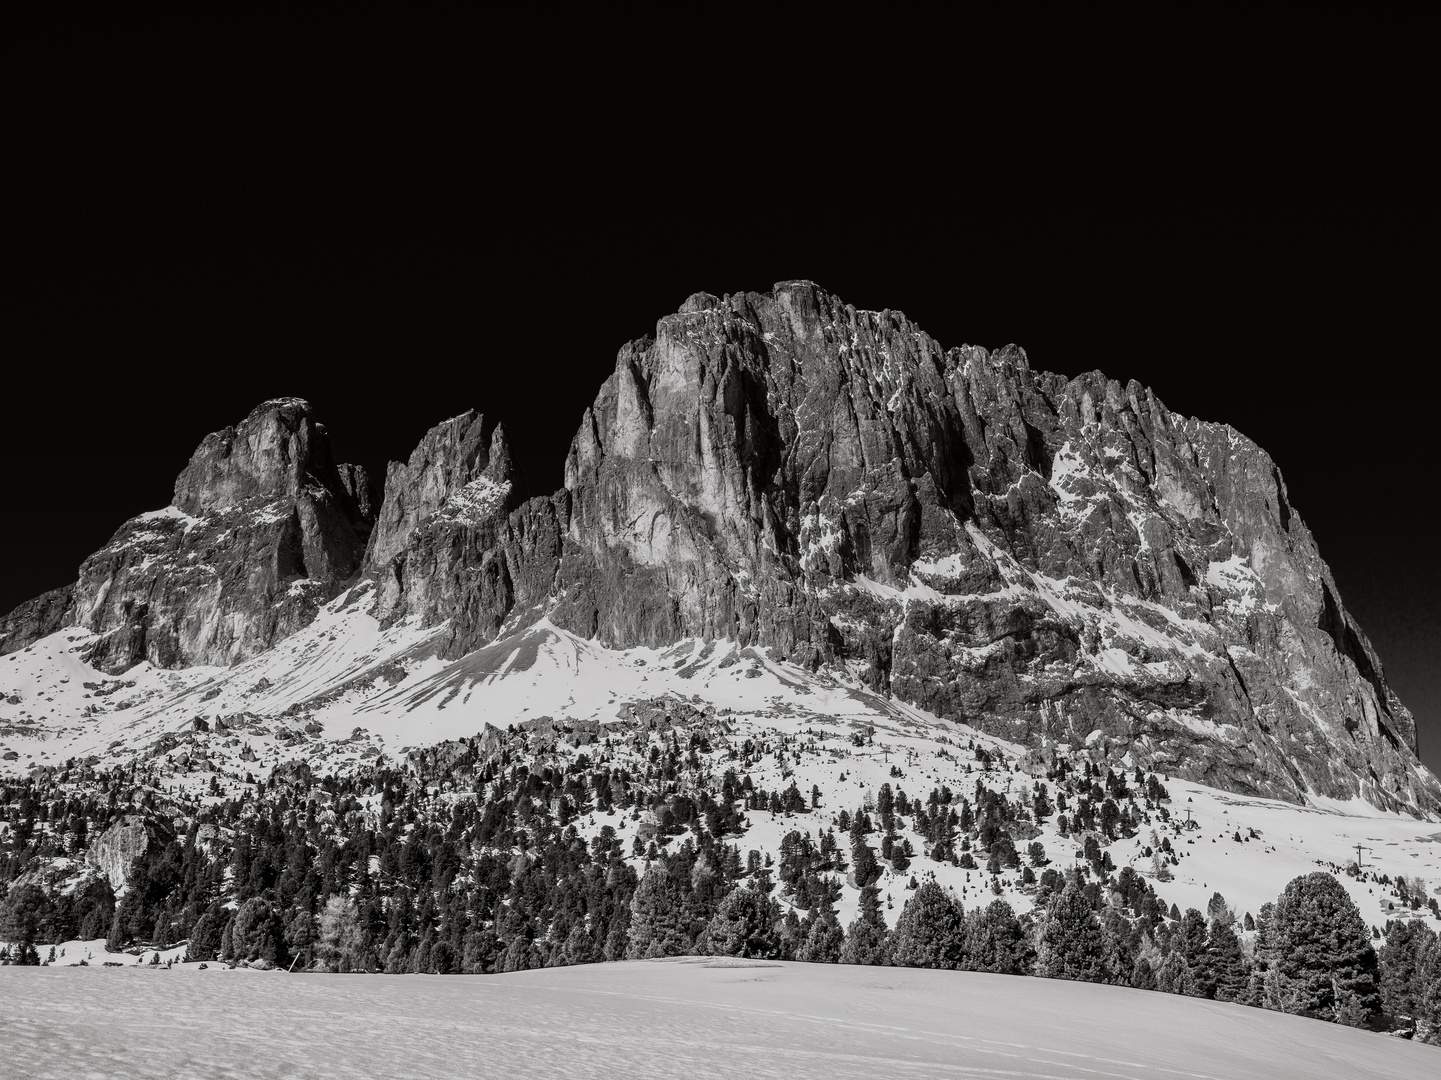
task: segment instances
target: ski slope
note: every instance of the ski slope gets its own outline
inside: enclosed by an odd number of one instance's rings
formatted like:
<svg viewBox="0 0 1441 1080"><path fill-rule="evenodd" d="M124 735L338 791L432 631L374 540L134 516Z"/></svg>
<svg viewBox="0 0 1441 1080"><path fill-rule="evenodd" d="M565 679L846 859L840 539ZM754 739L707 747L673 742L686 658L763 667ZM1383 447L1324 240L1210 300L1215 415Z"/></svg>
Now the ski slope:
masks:
<svg viewBox="0 0 1441 1080"><path fill-rule="evenodd" d="M170 1078L249 1077L366 1078L436 1077L661 1080L860 1080L961 1077L1019 1080L1417 1080L1441 1073L1441 1049L1258 1009L1125 988L973 973L693 958L530 971L496 976L305 976L222 969L0 969L6 1076L21 1080L82 1077Z"/></svg>

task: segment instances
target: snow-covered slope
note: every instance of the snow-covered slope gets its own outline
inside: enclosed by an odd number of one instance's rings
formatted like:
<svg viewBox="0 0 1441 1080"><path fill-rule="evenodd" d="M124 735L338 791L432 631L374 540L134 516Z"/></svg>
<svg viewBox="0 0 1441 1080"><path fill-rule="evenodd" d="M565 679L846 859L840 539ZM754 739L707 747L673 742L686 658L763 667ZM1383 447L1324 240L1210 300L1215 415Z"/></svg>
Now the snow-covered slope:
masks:
<svg viewBox="0 0 1441 1080"><path fill-rule="evenodd" d="M6 1075L25 1078L118 1075L133 1077L305 1076L313 1079L394 1076L671 1080L675 1077L773 1080L980 1077L1014 1080L1152 1080L1163 1077L1191 1080L1397 1080L1435 1075L1437 1049L1335 1025L1242 1006L1109 986L963 972L693 958L686 960L594 965L480 977L299 975L237 971L152 968L74 971L0 967L0 994L7 1002Z"/></svg>
<svg viewBox="0 0 1441 1080"><path fill-rule="evenodd" d="M303 760L318 772L349 769L383 755L396 760L415 748L551 718L562 735L547 752L570 754L612 736L615 754L636 753L659 735L638 729L636 713L657 700L682 701L719 734L713 761L719 774L749 740L753 748L737 762L758 788L820 791L819 806L792 813L750 812L742 847L777 856L784 834L835 829L838 812L873 803L884 783L920 801L940 786L973 798L977 784L1018 799L1058 760L1084 763L1087 749L1046 757L877 694L835 668L813 673L735 643L686 640L664 649L609 650L543 621L452 662L436 655L446 628L400 623L384 630L369 612L368 582L330 602L313 624L259 656L231 668L160 670L143 663L115 679L85 665L86 632L66 629L0 661L0 770L13 774L78 758L105 764L147 759L171 785L194 792L234 789L283 762ZM1179 857L1169 880L1152 882L1165 902L1202 910L1218 890L1241 916L1276 897L1289 879L1317 868L1339 869L1361 856L1366 875L1342 878L1369 924L1384 925L1396 897L1369 875L1424 879L1428 895L1441 894L1441 824L1383 812L1358 799L1345 805L1314 797L1306 806L1234 794L1168 777L1167 821L1157 809L1134 835L1107 847L1114 865L1154 875L1148 849L1166 838ZM1032 905L1016 869L998 875L918 856L904 873L886 871L879 885L893 923L914 875L932 874L970 906L1002 895L1022 912ZM1051 864L1064 869L1080 856L1079 838L1060 835L1054 817L1039 823L1037 836ZM627 851L647 818L598 811L576 822L588 836L609 824ZM838 907L844 921L854 916L859 893L848 887ZM926 842L902 819L901 834L922 854Z"/></svg>

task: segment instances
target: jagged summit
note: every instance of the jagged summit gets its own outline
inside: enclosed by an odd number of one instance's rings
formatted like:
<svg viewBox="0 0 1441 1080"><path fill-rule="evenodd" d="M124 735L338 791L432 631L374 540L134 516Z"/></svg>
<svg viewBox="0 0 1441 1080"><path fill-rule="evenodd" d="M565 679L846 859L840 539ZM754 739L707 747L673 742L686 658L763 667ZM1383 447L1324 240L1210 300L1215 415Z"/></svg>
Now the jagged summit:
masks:
<svg viewBox="0 0 1441 1080"><path fill-rule="evenodd" d="M507 511L519 502L525 487L501 426L471 409L430 429L405 463L390 462L385 485L386 493L368 555L371 567L387 566L401 550L413 532L446 508L470 521L496 511Z"/></svg>
<svg viewBox="0 0 1441 1080"><path fill-rule="evenodd" d="M176 479L172 506L137 516L121 526L106 546L83 562L76 583L19 607L0 624L0 652L14 651L63 626L78 626L96 633L86 658L102 671L120 672L145 659L161 667L230 663L256 654L311 621L322 604L359 571L378 498L362 467L333 463L328 436L307 402L295 397L265 401L238 424L206 436Z"/></svg>
<svg viewBox="0 0 1441 1080"><path fill-rule="evenodd" d="M315 422L311 404L299 398L279 398L260 404L239 424L207 435L176 480L172 504L189 515L229 508L257 499L295 498L307 486L332 491L343 490L323 428Z"/></svg>
<svg viewBox="0 0 1441 1080"><path fill-rule="evenodd" d="M131 522L83 568L74 596L34 600L0 625L4 649L72 623L108 636L95 649L112 671L143 656L170 666L251 655L295 629L359 570L376 581L374 613L383 628L402 622L432 631L427 649L453 661L540 621L611 648L659 648L687 639L728 640L810 668L846 670L874 690L1043 753L1084 747L1096 757L1165 770L1229 790L1289 799L1362 797L1383 808L1441 809L1441 784L1415 760L1415 722L1387 685L1379 659L1348 611L1270 456L1231 427L1172 414L1147 388L1092 372L1072 379L1032 369L1022 348L943 347L897 311L862 312L808 281L783 281L767 293L693 294L649 336L625 345L570 444L562 491L527 500L501 427L470 411L432 428L406 463L391 463L379 505L343 466L330 465L328 442L303 401L268 402L235 428L209 436L177 483L176 516ZM277 570L188 582L192 512L292 515L295 530L271 534L238 564ZM167 560L109 553L129 531L178 537ZM312 598L287 618L270 617L280 593ZM144 566L145 600L122 584Z"/></svg>
<svg viewBox="0 0 1441 1080"><path fill-rule="evenodd" d="M770 294L694 295L648 337L625 345L570 446L563 491L465 533L470 543L422 544L395 556L384 610L449 625L451 655L461 655L542 612L571 631L618 647L661 645L691 636L766 646L800 663L850 665L877 688L1017 742L1079 746L1187 773L1223 787L1296 799L1309 792L1395 804L1437 804L1437 782L1414 761L1415 723L1385 684L1378 658L1348 613L1269 456L1226 426L1173 415L1144 387L1091 373L1074 379L1032 370L1023 349L944 348L896 311L861 312L809 282L782 282Z"/></svg>

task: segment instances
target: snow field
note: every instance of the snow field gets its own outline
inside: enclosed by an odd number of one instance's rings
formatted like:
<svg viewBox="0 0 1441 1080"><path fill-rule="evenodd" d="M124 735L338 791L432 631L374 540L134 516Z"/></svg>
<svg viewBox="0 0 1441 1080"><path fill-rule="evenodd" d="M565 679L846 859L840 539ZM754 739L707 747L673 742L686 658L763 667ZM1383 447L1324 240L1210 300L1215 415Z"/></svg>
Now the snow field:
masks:
<svg viewBox="0 0 1441 1080"><path fill-rule="evenodd" d="M106 949L106 939L99 938L90 940L70 940L53 945L38 945L37 949L42 961L52 967L103 967L107 964L123 966L150 965L153 957L158 955L160 964L171 962L179 965L183 960L188 947L184 944L164 949L145 948L136 954L126 952L114 953ZM47 961L49 951L52 947L56 955L55 961Z"/></svg>
<svg viewBox="0 0 1441 1080"><path fill-rule="evenodd" d="M242 970L0 968L6 1075L25 1080L48 1078L384 1078L421 1077L692 1080L858 1080L969 1077L1015 1080L1401 1080L1436 1076L1441 1050L1265 1010L1116 987L960 972L690 958L539 970L496 976L291 976Z"/></svg>

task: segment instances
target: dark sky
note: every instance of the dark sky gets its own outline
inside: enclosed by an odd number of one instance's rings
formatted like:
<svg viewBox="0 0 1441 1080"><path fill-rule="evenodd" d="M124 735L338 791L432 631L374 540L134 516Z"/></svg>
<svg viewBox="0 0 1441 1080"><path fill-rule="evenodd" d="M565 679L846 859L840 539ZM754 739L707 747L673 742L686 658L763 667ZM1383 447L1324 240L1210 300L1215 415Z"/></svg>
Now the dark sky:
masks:
<svg viewBox="0 0 1441 1080"><path fill-rule="evenodd" d="M330 429L338 456L382 473L434 423L472 406L505 421L534 491L557 488L566 444L623 342L642 335L693 291L763 290L782 278L809 277L859 307L900 309L945 344L1023 345L1035 366L1071 375L1092 369L1150 384L1173 411L1231 423L1270 451L1392 682L1422 724L1422 758L1441 772L1441 571L1438 567L1433 327L1436 241L1423 140L1362 112L1280 117L1191 114L1157 126L1106 121L1024 126L986 135L962 122L920 130L793 108L782 116L746 111L678 124L622 128L597 115L507 125L488 115L460 125L387 121L243 129L204 139L179 126L98 126L55 157L31 157L8 251L18 289L4 299L3 524L0 534L0 610L60 583L130 515L167 504L172 481L199 440L273 395L308 397Z"/></svg>

